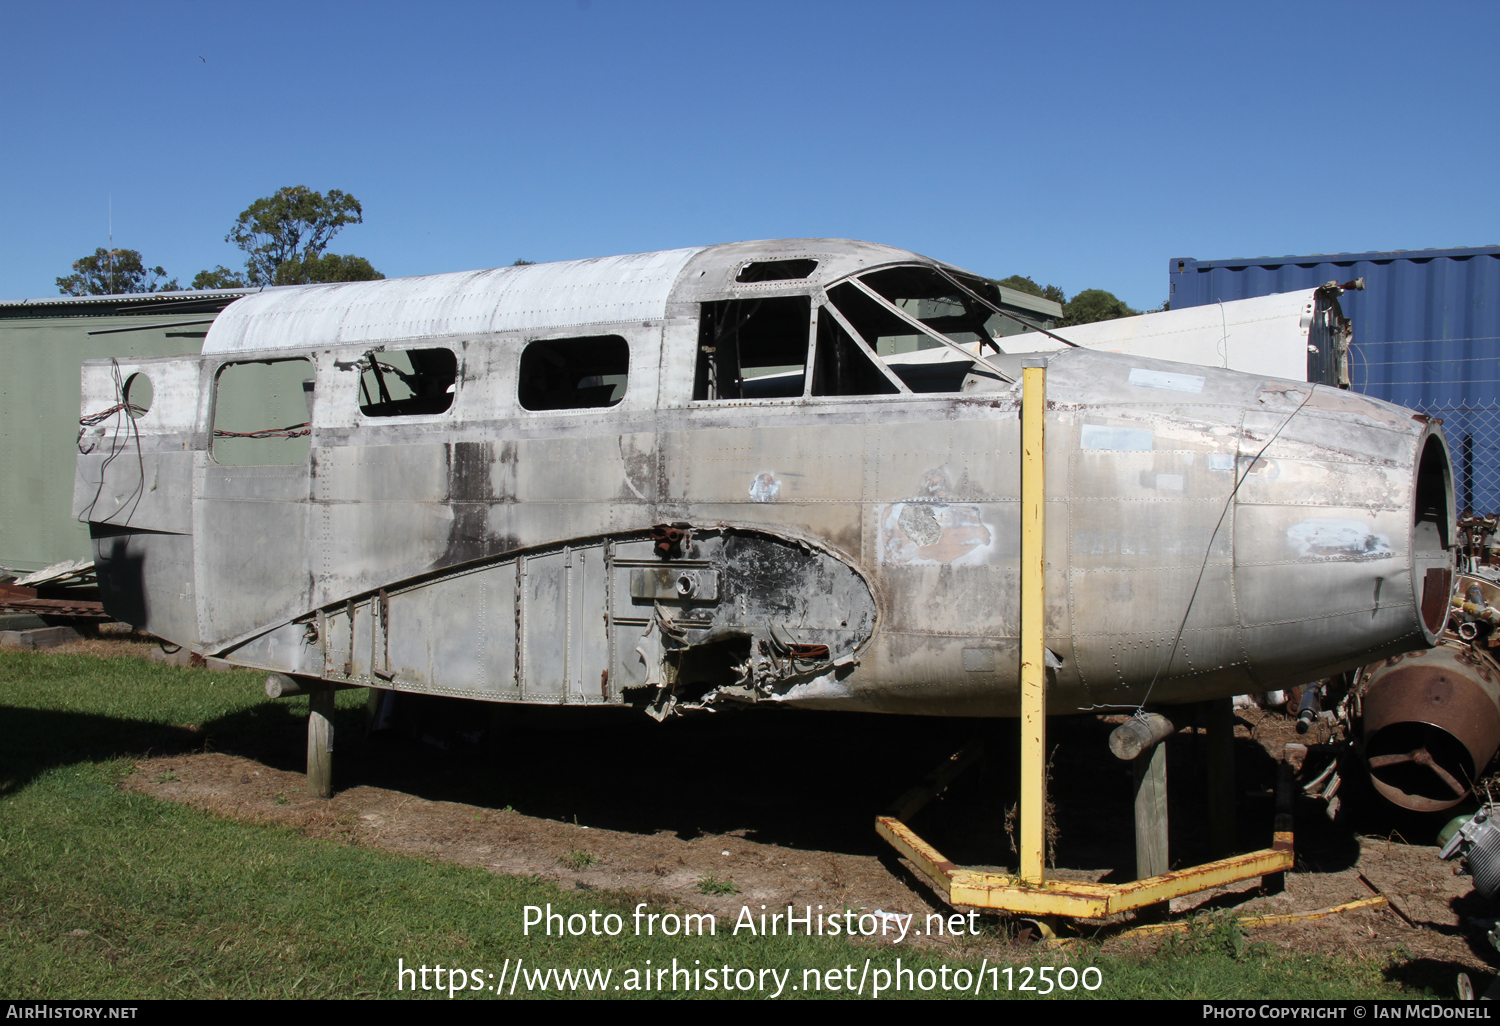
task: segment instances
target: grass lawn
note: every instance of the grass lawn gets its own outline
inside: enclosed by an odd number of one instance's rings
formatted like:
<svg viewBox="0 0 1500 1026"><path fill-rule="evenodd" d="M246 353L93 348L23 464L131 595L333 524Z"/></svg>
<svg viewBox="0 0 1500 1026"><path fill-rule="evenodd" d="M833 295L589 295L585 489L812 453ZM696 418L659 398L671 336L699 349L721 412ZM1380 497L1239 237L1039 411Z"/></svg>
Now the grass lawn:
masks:
<svg viewBox="0 0 1500 1026"><path fill-rule="evenodd" d="M672 996L670 968L697 972L698 996L772 996L781 980L781 997L846 997L862 980L865 997L881 982L893 989L900 957L902 994L932 984L924 996L962 996L951 988L965 980L986 996L1040 980L1024 973L1046 966L1071 968L1072 998L1386 998L1419 996L1394 982L1387 965L1267 951L1222 925L1168 941L1149 959L1107 955L1087 946L1064 952L1002 950L993 936L938 952L835 938L727 936L728 922L712 937L634 937L631 915L642 896L577 890L302 836L284 828L228 820L119 789L118 783L147 752L242 749L264 731L295 729L306 700L268 702L251 675L166 667L138 660L0 652L0 997L16 999L276 997L447 997L451 985L466 997L527 996ZM619 936L522 936L523 908L548 905L559 914L617 913L624 928ZM538 983L528 974L553 970L610 972L570 991L555 975ZM348 737L357 733L363 692L339 694ZM647 911L683 913L657 899ZM694 978L677 976L679 998ZM993 972L997 953L1013 969ZM398 977L398 966L429 972Z"/></svg>

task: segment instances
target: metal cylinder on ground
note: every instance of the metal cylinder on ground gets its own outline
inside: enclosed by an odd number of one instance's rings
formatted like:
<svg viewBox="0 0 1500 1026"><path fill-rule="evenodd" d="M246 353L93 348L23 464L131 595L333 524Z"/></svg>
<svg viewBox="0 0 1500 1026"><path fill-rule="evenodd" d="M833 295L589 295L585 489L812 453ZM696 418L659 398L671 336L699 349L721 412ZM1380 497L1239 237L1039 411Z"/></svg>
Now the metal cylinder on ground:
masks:
<svg viewBox="0 0 1500 1026"><path fill-rule="evenodd" d="M1316 682L1309 685L1304 689L1299 708L1296 729L1299 734L1306 734L1316 721L1321 711L1321 682Z"/></svg>
<svg viewBox="0 0 1500 1026"><path fill-rule="evenodd" d="M1450 639L1435 649L1391 657L1372 672L1363 695L1365 758L1375 790L1397 805L1419 812L1438 812L1461 803L1500 747L1500 666L1468 644Z"/></svg>

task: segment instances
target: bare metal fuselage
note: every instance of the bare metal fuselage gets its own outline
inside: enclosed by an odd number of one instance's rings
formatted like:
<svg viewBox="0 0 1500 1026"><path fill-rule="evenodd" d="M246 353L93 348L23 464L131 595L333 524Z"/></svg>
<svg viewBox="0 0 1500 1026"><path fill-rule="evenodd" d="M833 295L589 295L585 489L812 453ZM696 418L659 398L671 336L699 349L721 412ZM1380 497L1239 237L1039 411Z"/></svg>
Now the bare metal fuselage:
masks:
<svg viewBox="0 0 1500 1026"><path fill-rule="evenodd" d="M273 293L241 299L216 322L201 357L84 365L84 416L117 404L132 374L151 378L155 401L138 419L119 414L83 442L75 512L91 522L105 603L116 616L198 651L252 667L378 687L513 702L679 705L766 701L889 712L1002 716L1018 712L1019 390L977 364L958 391L818 394L815 371L841 283L885 265L940 265L885 247L815 240L699 250ZM1047 640L1052 712L1137 704L1186 701L1300 683L1386 654L1434 645L1447 607L1453 508L1447 449L1439 428L1401 408L1329 387L1075 348L1051 356L1047 372ZM804 298L812 317L800 395L726 399L702 384L727 336L704 334L713 304ZM226 459L225 374L305 359L308 424L300 460ZM528 346L601 337L623 340L630 360L615 405L543 410L527 399ZM446 410L389 414L361 376L392 353L452 351L456 365ZM754 260L817 261L805 279L737 282Z"/></svg>

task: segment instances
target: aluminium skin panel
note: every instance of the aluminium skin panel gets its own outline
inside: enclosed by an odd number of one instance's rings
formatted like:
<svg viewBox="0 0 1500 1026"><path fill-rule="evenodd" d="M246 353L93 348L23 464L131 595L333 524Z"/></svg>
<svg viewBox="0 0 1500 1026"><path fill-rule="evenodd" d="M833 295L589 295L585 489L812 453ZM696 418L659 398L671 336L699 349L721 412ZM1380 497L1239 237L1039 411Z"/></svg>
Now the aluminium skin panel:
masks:
<svg viewBox="0 0 1500 1026"><path fill-rule="evenodd" d="M1442 418L1453 451L1459 507L1481 513L1500 512L1500 246L1222 260L1171 259L1168 269L1173 310L1362 279L1366 289L1345 292L1339 303L1355 327L1350 359L1352 389Z"/></svg>

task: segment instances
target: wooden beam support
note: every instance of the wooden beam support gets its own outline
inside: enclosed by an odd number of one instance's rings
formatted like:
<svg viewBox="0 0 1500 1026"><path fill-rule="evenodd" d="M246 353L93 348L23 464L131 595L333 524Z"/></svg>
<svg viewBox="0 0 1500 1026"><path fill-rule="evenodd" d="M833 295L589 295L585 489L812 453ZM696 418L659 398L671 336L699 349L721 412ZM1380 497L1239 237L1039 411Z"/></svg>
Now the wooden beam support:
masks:
<svg viewBox="0 0 1500 1026"><path fill-rule="evenodd" d="M336 691L330 687L310 693L309 698L309 712L307 742L306 787L308 796L331 799L333 791L332 785L333 719Z"/></svg>
<svg viewBox="0 0 1500 1026"><path fill-rule="evenodd" d="M331 682L309 677L296 678L283 673L270 673L265 680L265 694L272 699L307 696L321 691L332 691L343 690L361 686L342 682Z"/></svg>
<svg viewBox="0 0 1500 1026"><path fill-rule="evenodd" d="M1207 755L1206 773L1208 792L1211 856L1216 859L1227 857L1237 848L1235 804L1234 723L1233 700L1229 696L1205 702Z"/></svg>
<svg viewBox="0 0 1500 1026"><path fill-rule="evenodd" d="M1165 743L1152 746L1132 760L1135 784L1135 826L1137 881L1159 876L1169 871L1169 830L1166 753Z"/></svg>

